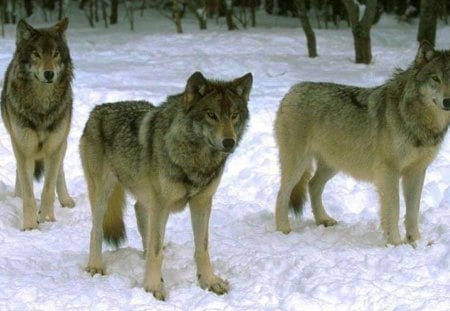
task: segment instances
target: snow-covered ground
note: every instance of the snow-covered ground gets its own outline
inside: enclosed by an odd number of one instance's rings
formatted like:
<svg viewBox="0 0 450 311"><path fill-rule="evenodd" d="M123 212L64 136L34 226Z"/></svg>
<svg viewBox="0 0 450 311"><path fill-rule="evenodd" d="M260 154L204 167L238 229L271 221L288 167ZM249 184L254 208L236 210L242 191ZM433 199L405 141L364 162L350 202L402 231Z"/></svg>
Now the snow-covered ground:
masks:
<svg viewBox="0 0 450 311"><path fill-rule="evenodd" d="M15 162L8 134L2 124L0 131L0 310L329 310L450 310L450 140L445 140L441 151L427 172L420 212L421 239L415 250L411 246L385 247L379 223L377 197L373 187L343 175L336 176L325 189L324 201L330 214L340 222L336 227L328 228L314 226L309 203L302 219L291 218L293 233L285 235L275 231L274 208L279 182L277 151L272 133L272 124L280 99L294 83L305 80L328 81L374 87L388 78L396 67L406 67L413 59L417 49L415 25L398 24L394 17L384 16L372 32L373 65L354 65L353 39L349 28L316 30L319 58L311 59L306 56L306 43L297 19L265 16L258 28L233 32L227 31L223 20L210 22L210 30L200 32L191 16L184 20L185 34L177 35L171 22L155 12L147 11L143 17L136 16L136 31L131 34L126 23L106 29L99 24L96 29L90 29L82 13L73 13L67 35L76 69L74 84L74 116L65 163L68 186L77 204L74 209L62 209L55 202L57 222L41 224L38 230L24 232L20 230L22 219L21 200L14 197ZM78 154L78 140L91 107L102 102L129 99L146 99L159 104L167 95L181 92L189 75L198 69L208 77L231 79L252 71L255 79L250 102L251 121L242 143L228 163L219 189L216 193L210 225L210 252L216 272L230 281L231 289L227 295L219 296L201 289L197 286L193 256L193 238L188 210L171 216L167 228L163 268L168 296L166 302L157 301L142 289L145 262L130 200L126 216L128 240L120 250L104 247L107 275L92 277L83 270L87 262L91 220L86 188ZM0 71L4 73L14 50L15 27L7 25L5 38L0 38ZM450 26L439 25L437 40L438 48L449 48ZM46 26L37 15L29 21L36 26ZM35 184L35 194L39 199L42 184Z"/></svg>

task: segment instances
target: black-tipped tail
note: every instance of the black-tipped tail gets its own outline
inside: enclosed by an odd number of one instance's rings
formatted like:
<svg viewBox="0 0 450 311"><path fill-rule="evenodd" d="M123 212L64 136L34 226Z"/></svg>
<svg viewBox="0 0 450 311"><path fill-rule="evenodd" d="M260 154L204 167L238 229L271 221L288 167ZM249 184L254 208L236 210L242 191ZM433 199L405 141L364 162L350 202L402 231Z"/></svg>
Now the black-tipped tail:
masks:
<svg viewBox="0 0 450 311"><path fill-rule="evenodd" d="M125 194L124 190L118 182L108 200L108 204L103 221L103 228L104 238L105 242L118 248L126 239L126 232L125 225L123 219L123 211L125 207Z"/></svg>
<svg viewBox="0 0 450 311"><path fill-rule="evenodd" d="M306 202L307 198L308 184L312 176L311 170L307 170L302 176L298 183L294 187L292 191L290 196L289 209L297 216L302 216L303 212L304 203Z"/></svg>

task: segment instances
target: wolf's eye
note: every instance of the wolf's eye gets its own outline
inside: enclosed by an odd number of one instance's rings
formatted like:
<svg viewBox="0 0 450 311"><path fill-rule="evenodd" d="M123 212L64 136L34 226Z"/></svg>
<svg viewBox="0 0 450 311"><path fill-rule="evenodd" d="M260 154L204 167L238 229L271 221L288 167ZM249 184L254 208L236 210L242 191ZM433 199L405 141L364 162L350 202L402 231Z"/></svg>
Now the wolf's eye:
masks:
<svg viewBox="0 0 450 311"><path fill-rule="evenodd" d="M53 55L54 58L58 57L60 54L58 50L56 50Z"/></svg>
<svg viewBox="0 0 450 311"><path fill-rule="evenodd" d="M33 56L37 58L40 58L40 55L35 49L32 53Z"/></svg>
<svg viewBox="0 0 450 311"><path fill-rule="evenodd" d="M208 117L213 120L217 120L218 119L215 113L213 112L207 112Z"/></svg>
<svg viewBox="0 0 450 311"><path fill-rule="evenodd" d="M438 76L436 75L432 75L432 77L431 77L433 81L438 82L436 83L440 83L440 80Z"/></svg>
<svg viewBox="0 0 450 311"><path fill-rule="evenodd" d="M231 116L232 120L236 120L238 118L239 114L237 113L233 113Z"/></svg>

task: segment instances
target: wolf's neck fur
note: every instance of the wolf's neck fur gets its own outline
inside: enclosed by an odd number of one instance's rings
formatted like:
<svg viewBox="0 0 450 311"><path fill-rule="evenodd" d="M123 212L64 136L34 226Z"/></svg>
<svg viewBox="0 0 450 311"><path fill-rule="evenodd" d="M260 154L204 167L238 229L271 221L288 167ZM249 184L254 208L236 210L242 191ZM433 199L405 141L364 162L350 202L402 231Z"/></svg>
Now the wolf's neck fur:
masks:
<svg viewBox="0 0 450 311"><path fill-rule="evenodd" d="M201 138L197 140L193 138L189 127L189 123L186 121L184 112L179 112L179 118L174 118L168 125L166 133L164 136L165 141L164 145L167 156L166 160L170 160L180 170L179 174L175 174L177 179L181 179L184 183L189 184L194 187L199 188L206 186L221 172L228 154L214 149ZM162 109L182 109L179 107L172 107L178 103L171 103L171 107L167 106Z"/></svg>
<svg viewBox="0 0 450 311"><path fill-rule="evenodd" d="M423 102L422 97L419 93L419 89L414 78L416 74L416 69L410 68L404 71L399 71L395 74L393 79L386 84L386 95L401 99L397 107L391 107L398 111L399 118L403 121L398 123L404 130L405 134L410 138L417 147L430 147L439 145L442 141L448 129L448 119L444 111L440 111L434 107Z"/></svg>

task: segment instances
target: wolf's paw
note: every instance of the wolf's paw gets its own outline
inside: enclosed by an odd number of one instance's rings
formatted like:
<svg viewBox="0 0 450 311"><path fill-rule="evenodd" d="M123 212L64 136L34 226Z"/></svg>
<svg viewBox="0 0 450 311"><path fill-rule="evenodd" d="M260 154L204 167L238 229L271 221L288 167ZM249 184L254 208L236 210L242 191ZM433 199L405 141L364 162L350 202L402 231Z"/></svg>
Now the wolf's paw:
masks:
<svg viewBox="0 0 450 311"><path fill-rule="evenodd" d="M39 213L39 223L50 222L55 222L56 220L54 213Z"/></svg>
<svg viewBox="0 0 450 311"><path fill-rule="evenodd" d="M22 231L28 231L33 230L38 228L38 224L37 219L33 219L33 220L24 221L22 229Z"/></svg>
<svg viewBox="0 0 450 311"><path fill-rule="evenodd" d="M401 239L399 234L391 235L388 234L386 240L387 241L387 245L398 246L406 243L407 242Z"/></svg>
<svg viewBox="0 0 450 311"><path fill-rule="evenodd" d="M330 217L326 217L328 218L319 219L321 220L316 221L316 223L318 226L323 225L325 227L329 227L333 226L337 224L337 221L334 219Z"/></svg>
<svg viewBox="0 0 450 311"><path fill-rule="evenodd" d="M75 201L70 197L66 197L68 198L60 198L60 203L62 207L73 208L75 205Z"/></svg>
<svg viewBox="0 0 450 311"><path fill-rule="evenodd" d="M201 289L206 289L218 295L222 295L228 293L229 288L229 284L227 280L224 280L216 276L215 276L209 280L203 280L205 279L201 277L203 276L198 276L199 281Z"/></svg>
<svg viewBox="0 0 450 311"><path fill-rule="evenodd" d="M282 232L284 234L289 234L291 232L291 228L289 224L285 225L277 225L276 230Z"/></svg>
<svg viewBox="0 0 450 311"><path fill-rule="evenodd" d="M415 232L407 233L406 238L406 242L412 245L413 243L414 245L416 241L420 240L421 236L419 232L417 231Z"/></svg>
<svg viewBox="0 0 450 311"><path fill-rule="evenodd" d="M105 270L103 266L88 265L85 269L85 271L89 273L92 277L93 276L96 274L105 275Z"/></svg>
<svg viewBox="0 0 450 311"><path fill-rule="evenodd" d="M166 297L166 295L162 282L161 283L155 286L149 285L145 285L144 287L145 291L152 294L156 299L161 301L165 301Z"/></svg>

